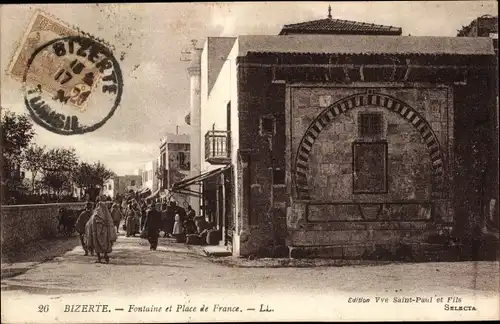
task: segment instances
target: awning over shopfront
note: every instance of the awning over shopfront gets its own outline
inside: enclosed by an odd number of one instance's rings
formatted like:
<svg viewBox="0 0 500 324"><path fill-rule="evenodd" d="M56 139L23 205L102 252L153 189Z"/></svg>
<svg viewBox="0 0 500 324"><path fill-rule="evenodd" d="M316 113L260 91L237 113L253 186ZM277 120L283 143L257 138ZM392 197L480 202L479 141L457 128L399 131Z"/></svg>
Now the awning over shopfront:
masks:
<svg viewBox="0 0 500 324"><path fill-rule="evenodd" d="M146 188L142 189L142 190L138 192L138 195L142 196L146 196L151 194L151 190L149 188Z"/></svg>
<svg viewBox="0 0 500 324"><path fill-rule="evenodd" d="M176 183L171 187L170 192L174 193L178 193L197 196L201 196L201 193L189 189L189 186L199 184L203 181L210 178L214 177L231 168L231 165L229 165L224 167L206 172L194 177L190 177Z"/></svg>
<svg viewBox="0 0 500 324"><path fill-rule="evenodd" d="M159 192L160 194L161 189L157 189L157 190L147 197L146 199L153 199L159 196Z"/></svg>

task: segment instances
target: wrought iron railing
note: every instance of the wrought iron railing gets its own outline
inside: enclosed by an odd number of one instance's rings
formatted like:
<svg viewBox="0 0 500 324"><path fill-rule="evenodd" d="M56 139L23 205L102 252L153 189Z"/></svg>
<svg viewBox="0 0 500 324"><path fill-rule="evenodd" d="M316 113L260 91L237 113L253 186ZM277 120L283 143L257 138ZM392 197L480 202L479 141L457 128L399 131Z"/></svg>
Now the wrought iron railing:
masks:
<svg viewBox="0 0 500 324"><path fill-rule="evenodd" d="M231 142L230 131L210 130L205 134L205 160L212 164L225 164L230 162L231 152Z"/></svg>

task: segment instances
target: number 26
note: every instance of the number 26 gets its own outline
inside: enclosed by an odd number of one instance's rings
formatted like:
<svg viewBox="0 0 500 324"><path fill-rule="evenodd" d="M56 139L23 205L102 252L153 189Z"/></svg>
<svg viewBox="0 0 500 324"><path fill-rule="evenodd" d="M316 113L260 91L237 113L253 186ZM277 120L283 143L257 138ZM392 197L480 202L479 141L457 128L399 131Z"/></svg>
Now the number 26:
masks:
<svg viewBox="0 0 500 324"><path fill-rule="evenodd" d="M49 305L39 305L38 308L38 312L48 312L49 310Z"/></svg>

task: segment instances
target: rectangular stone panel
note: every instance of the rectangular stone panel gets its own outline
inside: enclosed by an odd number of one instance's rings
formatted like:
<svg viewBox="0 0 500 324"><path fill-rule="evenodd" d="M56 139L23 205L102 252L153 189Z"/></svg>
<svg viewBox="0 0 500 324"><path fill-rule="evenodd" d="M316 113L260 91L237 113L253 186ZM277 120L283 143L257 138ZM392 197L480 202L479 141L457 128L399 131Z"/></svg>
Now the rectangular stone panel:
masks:
<svg viewBox="0 0 500 324"><path fill-rule="evenodd" d="M404 222L427 221L431 220L433 216L433 205L430 203L386 203L382 202L380 203L332 203L310 204L306 204L306 218L309 223L353 222L362 222L366 221L371 222L375 221L378 222L382 221L391 222Z"/></svg>
<svg viewBox="0 0 500 324"><path fill-rule="evenodd" d="M363 219L359 209L358 205L354 204L312 204L307 206L307 220L310 222L323 222L346 221L362 221Z"/></svg>
<svg viewBox="0 0 500 324"><path fill-rule="evenodd" d="M424 221L428 220L432 218L432 204L428 203L395 203L389 204L385 203L383 207L379 217L380 220L403 221Z"/></svg>

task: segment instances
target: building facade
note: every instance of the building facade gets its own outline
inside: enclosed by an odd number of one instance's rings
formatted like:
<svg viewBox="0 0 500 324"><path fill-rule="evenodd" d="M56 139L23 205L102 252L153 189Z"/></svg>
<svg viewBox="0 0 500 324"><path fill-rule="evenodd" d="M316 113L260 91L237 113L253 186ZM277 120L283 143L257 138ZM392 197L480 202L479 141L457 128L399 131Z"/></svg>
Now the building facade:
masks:
<svg viewBox="0 0 500 324"><path fill-rule="evenodd" d="M490 37L494 39L498 39L498 16L483 15L474 20L467 26L463 26L461 30L459 30L457 36L462 37Z"/></svg>
<svg viewBox="0 0 500 324"><path fill-rule="evenodd" d="M160 150L160 161L158 171L161 176L159 187L161 189L160 196L165 197L169 194L168 190L173 184L182 180L185 178L190 176L190 165L191 161L190 148L190 136L185 134L180 135L176 134L167 134L161 139ZM192 196L179 193L174 193L170 198L182 206L186 203L190 203L189 198Z"/></svg>
<svg viewBox="0 0 500 324"><path fill-rule="evenodd" d="M144 167L141 169L142 187L143 190L149 189L152 193L156 192L159 188L159 180L157 176L157 172L159 163L159 158L146 163L145 163Z"/></svg>
<svg viewBox="0 0 500 324"><path fill-rule="evenodd" d="M491 38L498 63L498 16L483 15L474 20L468 25L459 30L457 36L462 37L487 37ZM486 225L488 231L494 231L498 233L500 225L498 202L498 200L500 193L498 184L494 185L490 188L485 189L491 193L489 204L484 208L488 210L488 215ZM493 179L498 179L499 173L498 174L499 167L498 163L499 159L499 150L498 141L494 141L491 153L493 159L497 161L497 168L490 168L488 172L490 177ZM499 120L497 118L495 127L488 128L491 130L492 138L497 138L499 133ZM492 89L496 98L496 116L499 116L499 105L498 86ZM498 65L496 66L496 78L495 84L498 84Z"/></svg>
<svg viewBox="0 0 500 324"><path fill-rule="evenodd" d="M173 189L179 190L195 183L202 183L202 211L208 219L215 222L221 232L221 244L228 245L235 256L264 255L359 257L378 247L393 249L404 244L418 246L430 236L451 228L459 236L472 235L491 196L497 180L487 178L487 170L498 166L488 153L496 146L491 136L497 116L493 91L496 71L493 45L488 39L448 37L402 37L396 27L377 25L383 36L365 33L373 24L354 23L344 24L344 31L339 31L336 23L302 23L304 30L315 24L317 33L288 31L280 36L240 36L236 38L208 38L201 57L201 120L202 152L205 157L201 175L174 184ZM473 131L480 124L482 132ZM395 32L387 37L386 30Z"/></svg>
<svg viewBox="0 0 500 324"><path fill-rule="evenodd" d="M101 192L102 195L108 196L112 198L115 198L122 195L131 190L136 191L140 190L142 187L142 177L139 175L126 175L124 176L119 176L113 177L109 179L105 182Z"/></svg>

